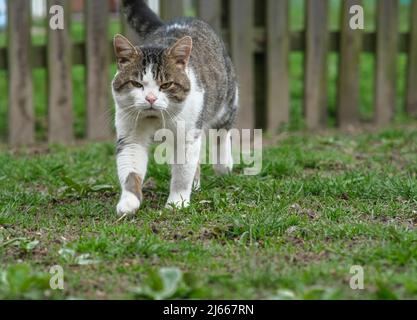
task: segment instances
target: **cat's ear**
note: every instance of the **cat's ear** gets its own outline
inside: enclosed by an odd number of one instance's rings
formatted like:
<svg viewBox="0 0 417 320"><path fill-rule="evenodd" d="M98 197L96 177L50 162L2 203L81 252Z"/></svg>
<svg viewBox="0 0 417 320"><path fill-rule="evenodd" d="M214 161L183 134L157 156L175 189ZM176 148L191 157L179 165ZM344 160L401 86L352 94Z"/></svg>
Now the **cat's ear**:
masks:
<svg viewBox="0 0 417 320"><path fill-rule="evenodd" d="M119 34L114 37L114 48L117 61L118 67L121 68L130 63L134 61L140 54L139 49L136 48L128 39L123 36Z"/></svg>
<svg viewBox="0 0 417 320"><path fill-rule="evenodd" d="M168 55L174 62L177 66L184 69L187 67L191 54L193 45L193 41L191 37L187 36L185 36L177 41L173 46L168 49Z"/></svg>

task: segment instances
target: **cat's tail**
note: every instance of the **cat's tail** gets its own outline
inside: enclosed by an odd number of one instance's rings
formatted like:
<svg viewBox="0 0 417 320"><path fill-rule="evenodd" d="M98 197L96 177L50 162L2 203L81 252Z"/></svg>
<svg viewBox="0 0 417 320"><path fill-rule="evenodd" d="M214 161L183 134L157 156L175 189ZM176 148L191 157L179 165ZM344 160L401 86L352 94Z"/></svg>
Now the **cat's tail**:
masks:
<svg viewBox="0 0 417 320"><path fill-rule="evenodd" d="M123 0L123 10L127 18L129 25L138 33L141 38L144 38L150 33L158 28L164 24L159 18L147 5L144 0Z"/></svg>

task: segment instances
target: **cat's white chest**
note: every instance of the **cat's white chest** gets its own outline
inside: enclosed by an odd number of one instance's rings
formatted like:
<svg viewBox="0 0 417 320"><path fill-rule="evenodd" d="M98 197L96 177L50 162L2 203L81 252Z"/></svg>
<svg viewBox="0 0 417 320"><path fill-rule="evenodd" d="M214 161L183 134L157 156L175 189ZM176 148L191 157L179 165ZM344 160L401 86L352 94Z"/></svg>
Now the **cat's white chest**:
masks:
<svg viewBox="0 0 417 320"><path fill-rule="evenodd" d="M204 102L204 97L205 91L199 86L194 72L192 69L188 69L187 74L190 80L191 84L191 89L189 94L185 101L182 109L177 120L185 122L186 129L195 125L196 121L197 122L203 108Z"/></svg>

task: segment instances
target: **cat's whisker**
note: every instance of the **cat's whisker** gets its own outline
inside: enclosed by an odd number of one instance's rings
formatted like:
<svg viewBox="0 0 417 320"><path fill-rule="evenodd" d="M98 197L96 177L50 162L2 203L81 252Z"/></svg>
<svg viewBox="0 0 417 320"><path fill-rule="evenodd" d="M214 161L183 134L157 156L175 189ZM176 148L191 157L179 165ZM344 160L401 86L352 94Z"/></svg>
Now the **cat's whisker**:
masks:
<svg viewBox="0 0 417 320"><path fill-rule="evenodd" d="M119 121L123 122L126 121L130 122L134 121L135 117L136 114L137 116L138 111L133 110L128 113L123 114L119 119Z"/></svg>
<svg viewBox="0 0 417 320"><path fill-rule="evenodd" d="M165 110L165 111L167 114L170 120L174 125L175 123L175 121L171 114L170 114L168 110Z"/></svg>
<svg viewBox="0 0 417 320"><path fill-rule="evenodd" d="M120 118L121 121L123 121L135 115L135 110L129 110L131 111L122 114Z"/></svg>
<svg viewBox="0 0 417 320"><path fill-rule="evenodd" d="M160 110L160 112L163 122L163 129L166 129L166 125L165 116L164 118L163 110Z"/></svg>
<svg viewBox="0 0 417 320"><path fill-rule="evenodd" d="M140 117L140 115L142 111L143 110L140 110L137 115L135 121L135 128L137 128L137 124Z"/></svg>
<svg viewBox="0 0 417 320"><path fill-rule="evenodd" d="M175 124L176 124L180 121L186 122L185 121L181 116L178 115L180 114L173 112L169 112L167 109L167 111L171 118L171 121Z"/></svg>
<svg viewBox="0 0 417 320"><path fill-rule="evenodd" d="M131 106L127 106L119 109L118 113L122 115L122 116L131 115L133 111L134 112L138 110L136 106L137 105L129 105ZM116 115L116 112L115 113Z"/></svg>
<svg viewBox="0 0 417 320"><path fill-rule="evenodd" d="M122 110L129 109L137 107L137 105L135 104L133 104L128 106L124 106L120 109Z"/></svg>
<svg viewBox="0 0 417 320"><path fill-rule="evenodd" d="M180 116L181 110L176 111L178 112L172 111L171 110L171 114L176 118L179 118L181 120L185 120Z"/></svg>
<svg viewBox="0 0 417 320"><path fill-rule="evenodd" d="M135 108L132 106L128 107L120 108L117 110L117 113L125 113L133 110Z"/></svg>
<svg viewBox="0 0 417 320"><path fill-rule="evenodd" d="M105 123L108 127L110 125L114 122L115 112L116 112L114 108L110 107L104 111L103 115L105 119Z"/></svg>
<svg viewBox="0 0 417 320"><path fill-rule="evenodd" d="M132 112L134 112L138 110L136 107L130 107L128 108L122 109L121 112L122 114L126 114L126 113L128 114Z"/></svg>
<svg viewBox="0 0 417 320"><path fill-rule="evenodd" d="M164 110L165 113L166 111L166 113L170 118L171 121L173 121L173 119L171 113L170 114L169 110Z"/></svg>

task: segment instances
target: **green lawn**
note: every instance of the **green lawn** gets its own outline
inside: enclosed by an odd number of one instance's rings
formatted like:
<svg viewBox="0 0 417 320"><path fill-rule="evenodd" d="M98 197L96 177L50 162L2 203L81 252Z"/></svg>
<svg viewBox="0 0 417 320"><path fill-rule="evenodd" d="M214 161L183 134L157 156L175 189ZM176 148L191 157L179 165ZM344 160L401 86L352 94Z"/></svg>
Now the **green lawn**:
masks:
<svg viewBox="0 0 417 320"><path fill-rule="evenodd" d="M329 299L374 299L417 298L417 137L416 122L406 126L390 128L376 133L360 133L352 135L330 133L320 136L309 134L288 134L279 144L265 149L262 174L255 177L244 176L240 166L232 176L216 177L209 166L203 168L202 192L194 194L191 207L185 210L172 212L162 208L167 198L169 173L168 167L151 164L145 190L145 204L136 216L118 222L115 211L119 189L115 169L114 145L110 143L92 144L70 148L53 146L48 149L29 150L16 153L3 150L0 156L0 276L0 298L260 298L281 298L285 297ZM65 269L65 290L59 293L47 291L49 267L59 264ZM365 289L361 291L350 290L350 267L361 264L365 273Z"/></svg>

